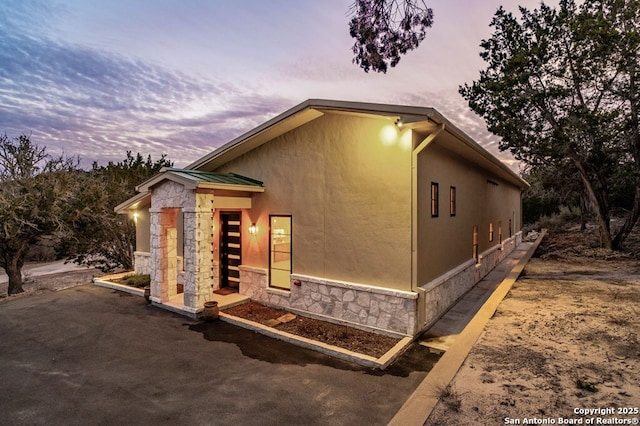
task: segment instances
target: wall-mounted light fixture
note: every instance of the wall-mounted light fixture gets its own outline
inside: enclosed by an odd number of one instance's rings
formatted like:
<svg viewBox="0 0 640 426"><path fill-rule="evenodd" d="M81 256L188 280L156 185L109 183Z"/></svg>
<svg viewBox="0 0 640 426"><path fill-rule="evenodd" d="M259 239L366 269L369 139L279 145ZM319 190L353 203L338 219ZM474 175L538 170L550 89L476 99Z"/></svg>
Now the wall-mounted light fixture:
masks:
<svg viewBox="0 0 640 426"><path fill-rule="evenodd" d="M249 226L248 231L250 235L256 235L257 233L257 227L255 223L253 223Z"/></svg>
<svg viewBox="0 0 640 426"><path fill-rule="evenodd" d="M134 223L138 224L137 223L139 215L139 213L138 212L134 212L133 215Z"/></svg>
<svg viewBox="0 0 640 426"><path fill-rule="evenodd" d="M395 125L399 128L401 128L402 127L404 123L403 124L402 118L398 117L395 121Z"/></svg>

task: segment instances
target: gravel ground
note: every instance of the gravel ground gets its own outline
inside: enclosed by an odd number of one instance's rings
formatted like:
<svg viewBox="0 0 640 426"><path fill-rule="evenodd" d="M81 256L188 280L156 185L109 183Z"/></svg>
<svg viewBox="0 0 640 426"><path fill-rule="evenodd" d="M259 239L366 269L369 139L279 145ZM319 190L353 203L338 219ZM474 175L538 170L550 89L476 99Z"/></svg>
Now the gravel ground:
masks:
<svg viewBox="0 0 640 426"><path fill-rule="evenodd" d="M532 259L496 312L448 388L439 390L440 401L427 421L427 425L568 424L607 424L636 424L632 423L605 423L616 419L631 422L640 418L640 299L640 262L637 258L638 247L630 245L626 253L607 252L598 248L592 233L572 230L547 234L537 258ZM614 409L607 414L586 415L574 410L599 408Z"/></svg>

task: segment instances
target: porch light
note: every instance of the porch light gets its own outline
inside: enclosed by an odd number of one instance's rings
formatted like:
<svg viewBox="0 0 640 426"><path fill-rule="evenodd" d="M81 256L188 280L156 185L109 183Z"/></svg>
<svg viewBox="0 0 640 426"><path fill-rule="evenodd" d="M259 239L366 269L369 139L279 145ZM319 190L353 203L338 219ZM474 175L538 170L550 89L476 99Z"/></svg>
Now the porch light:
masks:
<svg viewBox="0 0 640 426"><path fill-rule="evenodd" d="M249 226L248 231L250 235L256 235L257 233L257 227L255 223L253 223Z"/></svg>
<svg viewBox="0 0 640 426"><path fill-rule="evenodd" d="M399 128L401 128L403 125L404 124L401 118L397 118L395 121L395 125Z"/></svg>
<svg viewBox="0 0 640 426"><path fill-rule="evenodd" d="M138 224L137 223L139 215L139 213L138 212L134 212L133 215L134 223Z"/></svg>

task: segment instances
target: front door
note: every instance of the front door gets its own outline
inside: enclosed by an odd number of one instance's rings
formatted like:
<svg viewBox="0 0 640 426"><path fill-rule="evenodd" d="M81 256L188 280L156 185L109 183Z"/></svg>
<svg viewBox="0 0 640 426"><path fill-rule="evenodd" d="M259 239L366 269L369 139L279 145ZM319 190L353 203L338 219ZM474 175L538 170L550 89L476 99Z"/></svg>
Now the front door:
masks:
<svg viewBox="0 0 640 426"><path fill-rule="evenodd" d="M239 289L240 277L239 267L241 263L241 213L237 212L220 212L220 288L228 288Z"/></svg>

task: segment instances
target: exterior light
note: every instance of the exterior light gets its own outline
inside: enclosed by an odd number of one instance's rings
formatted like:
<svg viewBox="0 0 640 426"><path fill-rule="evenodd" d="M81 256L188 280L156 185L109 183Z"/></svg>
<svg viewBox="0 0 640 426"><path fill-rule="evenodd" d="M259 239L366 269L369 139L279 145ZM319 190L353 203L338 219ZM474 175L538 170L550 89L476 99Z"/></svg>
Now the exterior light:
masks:
<svg viewBox="0 0 640 426"><path fill-rule="evenodd" d="M250 235L256 235L257 233L257 227L255 223L253 223L249 226L248 231Z"/></svg>
<svg viewBox="0 0 640 426"><path fill-rule="evenodd" d="M138 212L134 212L133 215L134 223L135 221L136 225L138 220L139 214Z"/></svg>
<svg viewBox="0 0 640 426"><path fill-rule="evenodd" d="M388 124L383 125L380 130L379 135L381 141L384 146L391 146L397 143L399 135L400 130L397 126L391 123L386 123Z"/></svg>
<svg viewBox="0 0 640 426"><path fill-rule="evenodd" d="M395 125L399 128L401 128L403 125L404 124L401 118L397 118L395 121Z"/></svg>

